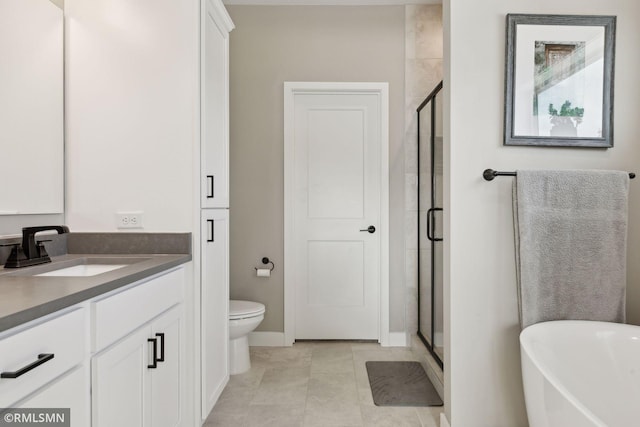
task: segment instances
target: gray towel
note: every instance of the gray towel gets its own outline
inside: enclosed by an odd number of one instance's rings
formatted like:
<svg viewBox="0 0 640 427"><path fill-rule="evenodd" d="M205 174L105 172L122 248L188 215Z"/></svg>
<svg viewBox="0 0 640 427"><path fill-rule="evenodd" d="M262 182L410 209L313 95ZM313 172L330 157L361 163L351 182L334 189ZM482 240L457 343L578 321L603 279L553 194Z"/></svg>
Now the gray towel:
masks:
<svg viewBox="0 0 640 427"><path fill-rule="evenodd" d="M624 322L625 318L627 219L629 176L625 171L532 171L520 170L515 178L513 201L516 244L516 261L520 322L522 328L538 322L567 319Z"/></svg>

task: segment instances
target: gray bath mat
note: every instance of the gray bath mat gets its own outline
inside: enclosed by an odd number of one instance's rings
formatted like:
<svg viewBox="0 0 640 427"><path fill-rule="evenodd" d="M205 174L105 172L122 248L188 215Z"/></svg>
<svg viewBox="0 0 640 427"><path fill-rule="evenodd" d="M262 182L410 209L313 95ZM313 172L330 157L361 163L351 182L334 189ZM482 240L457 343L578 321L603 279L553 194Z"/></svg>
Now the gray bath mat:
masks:
<svg viewBox="0 0 640 427"><path fill-rule="evenodd" d="M380 406L442 406L443 403L434 387L427 376L422 365L418 362L367 361L366 367L375 405Z"/></svg>

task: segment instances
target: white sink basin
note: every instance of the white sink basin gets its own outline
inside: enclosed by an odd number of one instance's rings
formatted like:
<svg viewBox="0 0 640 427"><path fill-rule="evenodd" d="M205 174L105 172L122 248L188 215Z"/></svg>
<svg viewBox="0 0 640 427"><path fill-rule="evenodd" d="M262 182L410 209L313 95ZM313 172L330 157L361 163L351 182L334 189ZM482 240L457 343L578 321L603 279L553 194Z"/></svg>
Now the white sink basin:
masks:
<svg viewBox="0 0 640 427"><path fill-rule="evenodd" d="M93 276L118 269L129 265L131 264L82 264L79 265L63 268L35 275L36 276L51 276L74 277L84 277Z"/></svg>

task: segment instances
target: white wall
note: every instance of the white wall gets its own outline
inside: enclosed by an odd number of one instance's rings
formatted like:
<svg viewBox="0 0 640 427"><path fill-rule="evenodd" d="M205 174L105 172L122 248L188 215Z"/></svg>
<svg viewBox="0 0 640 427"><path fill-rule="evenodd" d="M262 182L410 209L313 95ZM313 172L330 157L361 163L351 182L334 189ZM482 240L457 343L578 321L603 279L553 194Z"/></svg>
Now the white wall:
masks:
<svg viewBox="0 0 640 427"><path fill-rule="evenodd" d="M198 49L199 1L141 0L134 2L120 0L66 0L65 5L66 31L66 155L67 175L66 194L67 222L72 231L116 231L115 211L144 211L144 231L191 231L193 226L193 150L198 141Z"/></svg>
<svg viewBox="0 0 640 427"><path fill-rule="evenodd" d="M199 158L199 0L194 0L65 0L66 160L66 221L72 231L116 231L115 211L144 211L143 230L124 230L152 232L192 231L194 261L186 265L187 283L191 284L185 291L185 321L187 325L187 390L184 400L186 407L183 417L185 425L195 425L194 414L200 414L198 394L201 382L193 380L199 377L199 291L199 207Z"/></svg>
<svg viewBox="0 0 640 427"><path fill-rule="evenodd" d="M637 118L640 114L640 100L636 73L640 66L640 24L640 4L635 0L484 0L446 0L445 5L445 82L450 116L445 136L449 142L444 164L450 163L449 174L445 178L450 194L444 210L449 213L445 222L447 261L448 293L445 302L448 312L445 339L449 349L444 365L448 367L446 381L447 415L453 427L514 427L527 425L520 373L513 231L510 178L499 178L492 182L485 182L480 175L484 169L512 170L524 168L580 168L640 170ZM615 79L615 147L607 150L502 146L504 69L505 17L507 13L579 14L618 15ZM628 257L628 318L633 323L640 323L640 264L634 261L640 256L640 182L631 181Z"/></svg>

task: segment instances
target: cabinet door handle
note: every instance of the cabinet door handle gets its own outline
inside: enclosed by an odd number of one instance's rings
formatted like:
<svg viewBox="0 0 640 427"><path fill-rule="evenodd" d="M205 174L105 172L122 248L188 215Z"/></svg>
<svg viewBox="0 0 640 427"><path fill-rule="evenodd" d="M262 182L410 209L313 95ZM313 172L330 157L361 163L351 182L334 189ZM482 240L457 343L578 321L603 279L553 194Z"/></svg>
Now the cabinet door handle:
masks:
<svg viewBox="0 0 640 427"><path fill-rule="evenodd" d="M49 354L39 354L37 360L26 366L16 371L10 372L3 372L0 374L0 378L17 378L26 373L37 367L54 358L54 354L53 353Z"/></svg>
<svg viewBox="0 0 640 427"><path fill-rule="evenodd" d="M207 198L214 198L214 176L212 175L207 175L207 181L208 185Z"/></svg>
<svg viewBox="0 0 640 427"><path fill-rule="evenodd" d="M152 342L153 344L153 362L147 366L148 368L153 369L157 368L157 364L158 360L157 355L158 357L157 338L148 338L148 342Z"/></svg>
<svg viewBox="0 0 640 427"><path fill-rule="evenodd" d="M158 362L164 362L165 360L164 355L165 357L165 334L163 333L156 333L155 336L160 338L160 355L157 359Z"/></svg>
<svg viewBox="0 0 640 427"><path fill-rule="evenodd" d="M207 242L214 242L215 240L214 220L210 219L206 222L211 225L210 226L209 239L208 237Z"/></svg>

